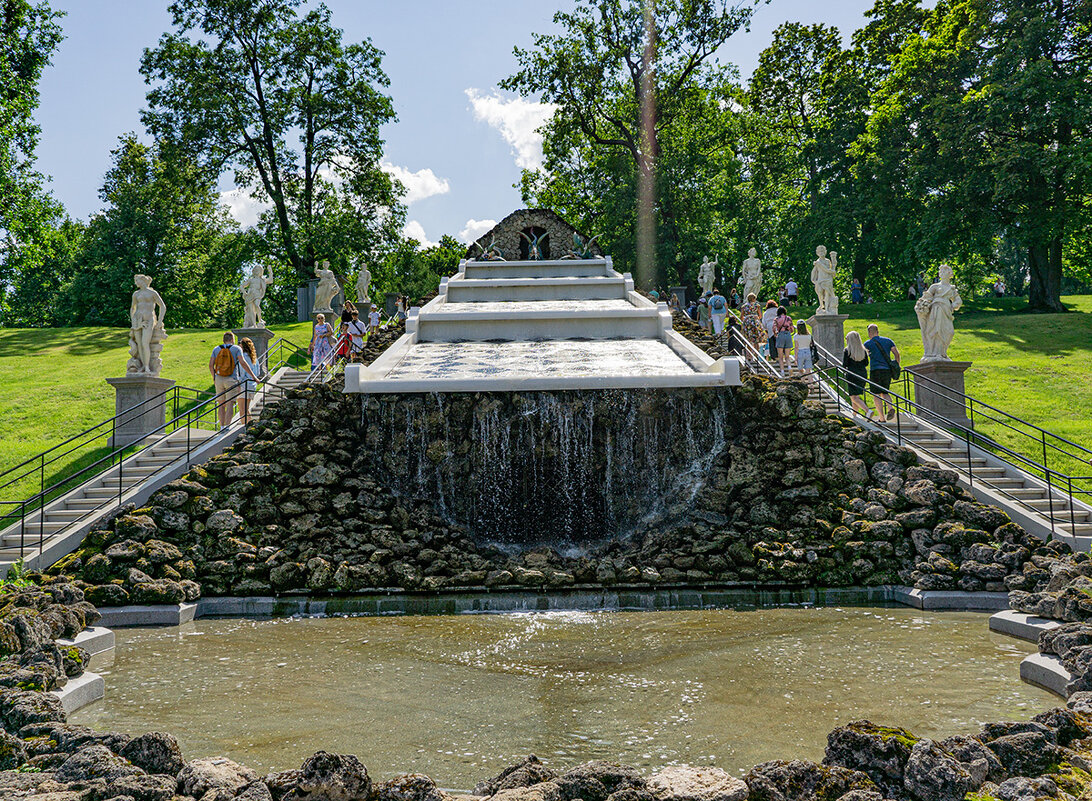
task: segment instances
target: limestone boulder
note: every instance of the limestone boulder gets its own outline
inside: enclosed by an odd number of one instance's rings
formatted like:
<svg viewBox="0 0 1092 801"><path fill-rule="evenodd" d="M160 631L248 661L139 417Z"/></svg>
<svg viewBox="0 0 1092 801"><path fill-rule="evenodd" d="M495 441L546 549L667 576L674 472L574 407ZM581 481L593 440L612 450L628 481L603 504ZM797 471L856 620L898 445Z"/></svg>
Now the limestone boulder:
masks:
<svg viewBox="0 0 1092 801"><path fill-rule="evenodd" d="M904 772L912 749L918 739L904 729L878 726L866 720L859 720L834 730L828 734L827 745L823 764L837 766L864 773L889 797L898 796L903 789Z"/></svg>
<svg viewBox="0 0 1092 801"><path fill-rule="evenodd" d="M822 765L806 760L775 760L753 767L743 778L749 789L749 801L815 801L819 799L836 799L855 791L869 794L878 793L875 785L865 774L838 766Z"/></svg>
<svg viewBox="0 0 1092 801"><path fill-rule="evenodd" d="M431 778L422 774L404 774L373 786L372 801L451 801L450 796L439 789Z"/></svg>
<svg viewBox="0 0 1092 801"><path fill-rule="evenodd" d="M981 781L976 784L970 772L948 752L931 740L923 739L914 744L906 763L903 784L907 792L919 801L961 801L967 793L981 785Z"/></svg>
<svg viewBox="0 0 1092 801"><path fill-rule="evenodd" d="M102 779L112 782L128 776L143 776L147 773L102 745L91 745L78 751L67 759L56 771L55 777L58 782L82 782L97 779Z"/></svg>
<svg viewBox="0 0 1092 801"><path fill-rule="evenodd" d="M670 766L653 775L648 781L648 789L658 801L745 801L749 791L746 783L721 769L711 767Z"/></svg>
<svg viewBox="0 0 1092 801"><path fill-rule="evenodd" d="M180 747L176 739L170 734L159 732L150 732L134 738L120 750L119 754L148 773L175 776L181 771L184 763Z"/></svg>
<svg viewBox="0 0 1092 801"><path fill-rule="evenodd" d="M364 765L355 756L335 754L319 751L306 760L300 768L298 780L292 799L300 801L367 801L372 791L372 782Z"/></svg>
<svg viewBox="0 0 1092 801"><path fill-rule="evenodd" d="M200 798L211 790L224 791L233 795L247 785L258 780L259 776L256 772L225 757L205 757L186 762L178 774L178 781L182 794Z"/></svg>

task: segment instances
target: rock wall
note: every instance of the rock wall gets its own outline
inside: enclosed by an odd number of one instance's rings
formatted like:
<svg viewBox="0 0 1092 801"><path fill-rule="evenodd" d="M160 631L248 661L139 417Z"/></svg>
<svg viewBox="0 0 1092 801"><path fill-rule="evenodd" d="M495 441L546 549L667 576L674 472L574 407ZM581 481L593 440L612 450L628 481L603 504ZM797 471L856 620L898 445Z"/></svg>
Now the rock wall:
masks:
<svg viewBox="0 0 1092 801"><path fill-rule="evenodd" d="M481 255L483 248L487 247L494 238L505 259L512 261L520 259L522 249L525 253L527 246L519 232L532 228L542 230L548 235L541 240L545 247L544 259L560 259L572 251L573 235L578 231L554 212L546 209L523 209L511 213L485 234L468 247L465 258L472 259ZM598 256L604 255L597 242L590 249ZM580 232L585 241L591 238Z"/></svg>
<svg viewBox="0 0 1092 801"><path fill-rule="evenodd" d="M666 454L709 457L666 501L643 508L640 496L622 511L644 513L628 529L596 528L579 549L555 537L561 503L547 498L516 539L498 544L495 529L477 530L474 516L507 495L482 498L492 479L473 470L473 447L496 447L495 436L480 436L494 413L519 416L520 396L454 395L430 411L425 399L402 400L424 415L419 428L397 424L398 400L386 411L360 412L360 399L331 386L307 387L268 409L231 449L156 493L142 510L128 510L90 533L80 549L50 569L74 577L96 604L168 601L204 594L259 595L286 592L349 592L393 588L430 591L479 588L641 585L853 586L904 583L927 589L1026 590L1038 575L1037 560L1058 558L1066 546L1035 540L998 510L975 502L949 471L918 463L915 455L840 417L826 417L801 383L749 377L740 388L650 394L645 420L684 401L706 421L722 415L723 447L712 431L679 440L668 423L641 445L663 442ZM571 405L571 415L597 417L611 397L556 395L539 397L531 406ZM509 447L509 463L526 470L555 457ZM474 502L460 510L443 499L471 495ZM535 446L548 450L563 441L541 436ZM420 440L401 439L408 429L425 433ZM583 474L603 469L601 456Z"/></svg>

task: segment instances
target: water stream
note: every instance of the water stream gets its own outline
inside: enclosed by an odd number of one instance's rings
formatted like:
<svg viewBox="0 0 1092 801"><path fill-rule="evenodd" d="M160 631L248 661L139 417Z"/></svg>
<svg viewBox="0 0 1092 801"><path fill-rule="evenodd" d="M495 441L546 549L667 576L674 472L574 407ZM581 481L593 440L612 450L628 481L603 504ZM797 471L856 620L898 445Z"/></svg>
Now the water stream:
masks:
<svg viewBox="0 0 1092 801"><path fill-rule="evenodd" d="M259 620L203 620L178 629L120 630L114 662L104 668L107 699L72 715L73 722L132 733L161 729L177 735L187 757L223 754L263 770L293 768L317 749L354 753L381 779L406 771L426 772L444 786L466 789L530 752L559 768L593 758L614 759L649 771L674 762L714 764L735 772L772 758L821 758L828 730L859 717L907 727L922 737L975 732L984 721L1026 719L1059 700L1018 680L1019 663L1035 646L989 633L985 614L927 613L905 608L832 608L524 614Z"/></svg>
<svg viewBox="0 0 1092 801"><path fill-rule="evenodd" d="M673 391L610 391L407 395L368 399L365 403L366 452L379 454L387 480L404 495L427 498L454 522L469 528L480 540L504 544L584 545L624 535L643 520L680 501L689 501L709 476L710 467L729 437L732 398L727 392Z"/></svg>

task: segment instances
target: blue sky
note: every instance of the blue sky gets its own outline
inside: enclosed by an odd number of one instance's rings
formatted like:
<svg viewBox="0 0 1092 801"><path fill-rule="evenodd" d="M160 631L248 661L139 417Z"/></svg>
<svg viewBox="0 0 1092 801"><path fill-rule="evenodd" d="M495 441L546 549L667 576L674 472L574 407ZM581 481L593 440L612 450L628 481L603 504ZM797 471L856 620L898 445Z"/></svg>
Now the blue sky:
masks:
<svg viewBox="0 0 1092 801"><path fill-rule="evenodd" d="M326 0L335 22L351 41L369 37L386 55L384 62L399 120L385 129L387 163L409 188L408 233L433 242L445 233L472 239L522 203L513 185L519 178L521 165L532 165L542 155L534 129L543 115L538 105L496 91L496 83L514 71L513 45L529 46L532 32L550 30L553 12L572 4L562 0ZM53 7L68 13L62 23L66 36L43 78L40 123L39 169L53 178L52 191L74 217L85 219L102 207L97 194L119 134L141 130L139 115L147 88L137 70L143 47L152 46L169 26L166 0L50 0ZM873 0L774 0L756 9L750 32L737 34L723 48L722 60L737 64L746 78L775 27L787 20L835 25L846 36L862 24ZM239 219L250 220L255 212L245 195L225 195Z"/></svg>

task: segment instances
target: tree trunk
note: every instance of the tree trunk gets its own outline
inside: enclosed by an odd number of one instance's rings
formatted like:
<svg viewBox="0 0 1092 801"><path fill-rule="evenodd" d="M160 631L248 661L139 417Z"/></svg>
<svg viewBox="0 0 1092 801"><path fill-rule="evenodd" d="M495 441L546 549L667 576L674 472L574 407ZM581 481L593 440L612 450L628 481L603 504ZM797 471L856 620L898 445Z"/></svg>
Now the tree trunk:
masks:
<svg viewBox="0 0 1092 801"><path fill-rule="evenodd" d="M1031 245L1028 250L1029 278L1029 311L1047 313L1064 312L1068 310L1060 301L1062 272L1062 243L1060 237L1052 240Z"/></svg>

